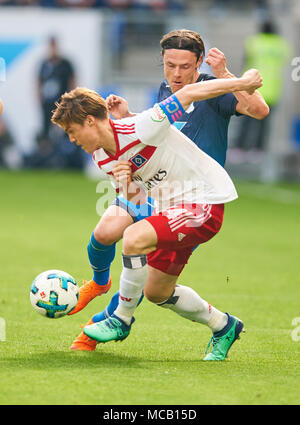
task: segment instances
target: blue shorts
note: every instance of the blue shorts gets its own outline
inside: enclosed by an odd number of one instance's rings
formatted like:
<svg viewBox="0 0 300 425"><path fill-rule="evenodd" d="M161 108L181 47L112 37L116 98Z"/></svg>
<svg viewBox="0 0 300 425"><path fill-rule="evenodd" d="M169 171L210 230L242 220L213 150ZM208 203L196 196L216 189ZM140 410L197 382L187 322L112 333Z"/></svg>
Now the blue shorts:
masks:
<svg viewBox="0 0 300 425"><path fill-rule="evenodd" d="M150 197L147 198L147 202L146 203L141 205L137 205L129 201L124 197L120 194L113 202L112 204L120 207L124 209L132 218L134 222L137 222L152 215L152 214L154 210L154 200Z"/></svg>

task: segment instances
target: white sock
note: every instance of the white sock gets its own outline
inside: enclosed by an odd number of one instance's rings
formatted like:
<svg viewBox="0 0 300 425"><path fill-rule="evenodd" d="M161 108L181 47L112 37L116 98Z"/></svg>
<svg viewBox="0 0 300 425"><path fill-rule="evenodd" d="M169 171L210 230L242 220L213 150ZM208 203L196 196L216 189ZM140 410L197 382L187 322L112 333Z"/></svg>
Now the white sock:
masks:
<svg viewBox="0 0 300 425"><path fill-rule="evenodd" d="M147 280L148 272L148 267L145 255L136 255L132 256L123 254L123 268L120 279L119 298L119 304L114 313L127 324L130 325L135 310L142 294L143 289Z"/></svg>
<svg viewBox="0 0 300 425"><path fill-rule="evenodd" d="M171 297L163 303L156 304L162 307L168 308L186 319L196 322L204 324L211 328L212 332L216 332L222 329L226 326L228 319L227 315L216 309L204 300L191 288L177 284L175 290Z"/></svg>

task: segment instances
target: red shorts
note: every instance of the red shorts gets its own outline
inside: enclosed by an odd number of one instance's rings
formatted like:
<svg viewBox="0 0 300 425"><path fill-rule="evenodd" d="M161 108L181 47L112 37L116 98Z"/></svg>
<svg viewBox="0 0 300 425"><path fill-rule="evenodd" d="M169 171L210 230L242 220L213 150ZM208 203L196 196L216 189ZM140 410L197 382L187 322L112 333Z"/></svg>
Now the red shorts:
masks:
<svg viewBox="0 0 300 425"><path fill-rule="evenodd" d="M145 219L152 225L156 232L158 240L157 249L151 253L147 255L148 264L152 267L171 275L179 276L192 253L196 247L212 238L220 229L222 225L224 213L224 204L217 204L213 205L207 204L184 204L171 207L159 213L154 212L153 215Z"/></svg>

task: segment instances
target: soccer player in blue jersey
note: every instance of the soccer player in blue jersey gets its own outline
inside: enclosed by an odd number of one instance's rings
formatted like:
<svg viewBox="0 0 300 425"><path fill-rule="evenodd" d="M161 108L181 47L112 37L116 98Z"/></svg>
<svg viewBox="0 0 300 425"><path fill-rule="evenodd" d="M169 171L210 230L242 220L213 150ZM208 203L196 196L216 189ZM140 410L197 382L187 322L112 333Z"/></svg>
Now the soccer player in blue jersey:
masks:
<svg viewBox="0 0 300 425"><path fill-rule="evenodd" d="M176 124L177 128L190 138L196 145L222 165L224 166L226 158L228 125L232 115L248 115L257 119L262 119L268 115L269 109L259 92L255 91L252 95L246 92L229 93L212 99L194 102ZM152 214L152 206L151 199L145 199L138 205L128 201L121 195L105 212L93 232L88 247L89 260L94 272L93 279L81 287L78 305L70 314L76 313L81 310L95 297L108 291L111 285L110 274L110 266L114 258L116 242L122 238L124 230L131 224ZM216 48L210 49L205 62L210 65L215 77L198 72L205 55L204 44L199 34L188 30L177 30L167 34L161 39L161 44L165 78L160 87L158 97L158 102L162 101L186 85L215 78L234 78L233 74L228 71L224 54ZM110 96L107 100L112 116L116 119L131 115L126 101L116 96ZM95 350L97 342L88 338L82 331L69 348L77 350ZM105 310L93 316L88 324L100 321L111 315L118 306L119 296L118 291L112 298Z"/></svg>

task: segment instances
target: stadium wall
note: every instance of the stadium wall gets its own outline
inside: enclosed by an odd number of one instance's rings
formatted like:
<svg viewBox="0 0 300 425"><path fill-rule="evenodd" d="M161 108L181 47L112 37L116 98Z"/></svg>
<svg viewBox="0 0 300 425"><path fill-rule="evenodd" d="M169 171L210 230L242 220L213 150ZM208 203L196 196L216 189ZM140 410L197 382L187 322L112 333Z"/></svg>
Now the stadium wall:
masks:
<svg viewBox="0 0 300 425"><path fill-rule="evenodd" d="M2 8L0 15L0 57L4 58L6 67L5 74L5 81L0 82L0 95L4 104L4 112L3 117L21 151L29 154L34 146L36 133L40 130L41 122L41 113L38 102L37 91L37 73L40 62L47 55L48 41L49 36L57 36L62 54L72 61L75 67L77 84L91 88L96 88L101 78L101 73L98 59L101 57L101 21L102 15L89 10L53 10L37 8Z"/></svg>

